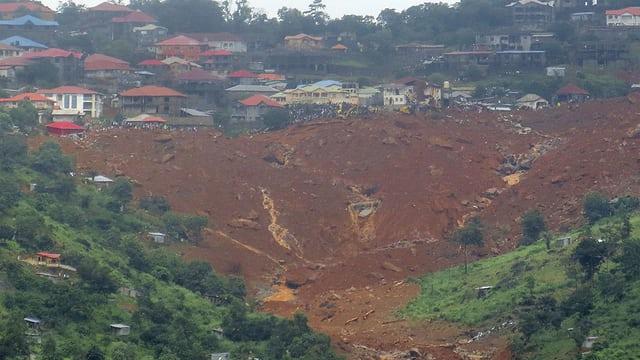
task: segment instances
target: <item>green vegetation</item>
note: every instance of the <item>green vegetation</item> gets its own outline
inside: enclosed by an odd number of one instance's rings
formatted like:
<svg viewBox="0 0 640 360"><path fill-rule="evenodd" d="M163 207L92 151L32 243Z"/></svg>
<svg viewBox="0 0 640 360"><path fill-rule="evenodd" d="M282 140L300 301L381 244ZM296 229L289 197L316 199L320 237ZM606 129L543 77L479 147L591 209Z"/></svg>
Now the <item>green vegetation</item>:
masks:
<svg viewBox="0 0 640 360"><path fill-rule="evenodd" d="M23 137L0 134L0 153L5 154L0 166L0 359L25 359L31 354L36 359L204 359L212 352L231 352L233 359L335 359L327 336L311 332L303 315L297 315L291 320L256 313L246 304L244 283L238 278L219 276L208 263L184 261L166 247L152 242L146 234L151 231L164 231L172 241L199 241L208 218L172 212L166 199L158 197L143 198L139 207L133 201L131 183L123 178L103 189L82 182L79 175L71 177L74 167L72 159L64 155L57 144L48 141L29 155ZM77 270L47 267L37 262L33 256L40 251L59 253L63 264ZM115 323L127 324L132 332L127 336L115 336L109 325ZM27 327L24 317L34 317L43 321L37 329ZM214 330L223 329L224 337L219 338ZM29 192L30 184L37 184Z"/></svg>
<svg viewBox="0 0 640 360"><path fill-rule="evenodd" d="M600 195L589 194L585 199L585 216L591 223L562 236L556 236L554 240L566 237L574 240L569 246L562 247L559 241L550 241L550 250L543 240L523 246L510 253L469 264L468 275L461 266L426 275L419 280L422 290L422 294L402 311L403 316L419 320L443 320L456 322L483 330L503 323L502 334L511 336L513 349L519 359L570 359L580 355L580 347L587 336L598 336L590 356L599 359L635 359L640 351L640 319L635 315L640 307L640 266L637 261L640 254L640 216L636 198L627 197L609 200ZM598 221L588 209L598 209ZM539 220L537 215L529 213L529 218ZM606 217L599 217L601 210L606 210ZM544 238L549 234L540 232L539 237ZM488 290L478 289L487 286L493 287Z"/></svg>

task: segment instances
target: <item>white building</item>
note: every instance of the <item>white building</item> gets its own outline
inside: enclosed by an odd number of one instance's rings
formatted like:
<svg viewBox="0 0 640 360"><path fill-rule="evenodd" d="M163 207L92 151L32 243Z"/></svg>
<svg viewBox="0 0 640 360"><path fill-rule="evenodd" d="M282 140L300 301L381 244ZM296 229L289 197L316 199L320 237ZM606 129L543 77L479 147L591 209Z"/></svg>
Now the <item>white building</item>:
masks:
<svg viewBox="0 0 640 360"><path fill-rule="evenodd" d="M189 36L206 44L211 49L220 49L229 51L233 53L247 53L247 43L242 38L237 35L225 32L220 33L198 33L188 34Z"/></svg>
<svg viewBox="0 0 640 360"><path fill-rule="evenodd" d="M382 86L382 90L383 96L384 106L390 108L398 108L407 105L413 97L413 87L405 85L397 84L387 84Z"/></svg>
<svg viewBox="0 0 640 360"><path fill-rule="evenodd" d="M37 92L43 94L50 99L56 102L56 108L67 114L72 114L80 116L87 116L91 118L98 118L102 116L103 100L103 96L95 91L75 86L63 86L53 89L42 89Z"/></svg>
<svg viewBox="0 0 640 360"><path fill-rule="evenodd" d="M613 10L606 10L606 22L607 26L640 26L640 7L628 7L623 9Z"/></svg>

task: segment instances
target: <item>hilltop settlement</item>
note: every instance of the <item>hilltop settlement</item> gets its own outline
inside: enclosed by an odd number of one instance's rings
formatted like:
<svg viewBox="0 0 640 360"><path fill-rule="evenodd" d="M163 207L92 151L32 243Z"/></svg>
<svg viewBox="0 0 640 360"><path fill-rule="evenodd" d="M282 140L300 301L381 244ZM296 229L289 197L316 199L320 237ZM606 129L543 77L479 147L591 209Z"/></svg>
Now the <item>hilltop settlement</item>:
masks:
<svg viewBox="0 0 640 360"><path fill-rule="evenodd" d="M400 13L387 9L377 17L346 16L332 21L326 15L322 1L314 1L307 11L283 8L278 19L270 19L240 1L235 5L191 1L171 16L166 15L178 5L171 1L156 3L135 0L130 6L106 2L87 8L68 1L56 11L34 1L0 3L0 78L4 88L0 105L11 108L28 101L38 110L40 123L55 135L77 134L94 125L193 129L216 126L232 134L281 128L290 123L307 121L319 118L359 116L382 111L410 113L453 107L471 111L510 111L520 109L534 110L601 97L623 95L640 87L635 69L640 61L634 56L640 29L640 7L617 7L611 2L599 2L518 0L513 2L486 1L479 5L467 0L453 7L433 3L412 7ZM441 11L440 28L428 29L415 21L420 17L433 18ZM456 30L448 28L470 16L479 18ZM493 16L480 20L476 8L488 10ZM198 11L206 15L192 18Z"/></svg>

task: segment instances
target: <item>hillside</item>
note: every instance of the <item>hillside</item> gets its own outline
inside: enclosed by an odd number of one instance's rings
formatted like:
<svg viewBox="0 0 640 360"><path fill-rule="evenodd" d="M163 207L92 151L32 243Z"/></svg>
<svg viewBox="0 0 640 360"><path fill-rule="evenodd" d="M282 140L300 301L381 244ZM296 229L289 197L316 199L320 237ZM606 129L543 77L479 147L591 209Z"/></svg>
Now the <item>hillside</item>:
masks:
<svg viewBox="0 0 640 360"><path fill-rule="evenodd" d="M408 277L447 268L463 261L458 247L446 240L447 235L467 218L478 215L487 226L486 245L472 252L473 259L512 251L518 243L519 217L532 207L542 211L554 231L580 225L581 198L588 192L598 190L610 195L640 192L634 169L640 145L637 138L637 105L624 98L534 112L492 113L447 112L416 116L391 114L346 121L329 120L294 126L281 131L229 139L214 131L174 132L113 129L91 132L83 141L59 140L66 152L75 156L81 171L94 170L109 176L125 176L133 179L135 196L165 195L174 210L196 213L210 219L199 246L176 246L185 258L205 260L221 272L245 277L250 293L262 302L262 310L289 316L299 309L307 314L313 327L329 334L340 349L351 352L363 347L380 351L408 350L419 344L441 344L436 338L465 334L465 327L435 329L397 322L394 313L420 291L416 285L401 282ZM503 350L506 344L498 340L486 346ZM446 352L456 359L452 349L431 350ZM33 139L33 147L43 139Z"/></svg>
<svg viewBox="0 0 640 360"><path fill-rule="evenodd" d="M622 220L620 216L603 219L593 226L589 225L567 234L559 234L548 249L542 241L533 245L521 247L507 254L479 261L470 265L467 275L460 266L423 276L419 281L422 292L401 314L412 320L445 321L464 324L474 329L458 340L468 342L480 341L484 338L499 335L511 338L512 350L518 359L570 359L590 350L582 348L586 336L598 337L588 358L599 359L634 359L640 350L637 339L640 334L637 317L632 315L640 302L639 281L636 271L627 266L637 267L636 250L640 243L640 216L636 214L630 218L631 234L625 237L618 237ZM584 247L583 241L589 241L589 236L599 240L593 243L601 245L597 255L605 257L598 264L593 278L586 278L587 269L576 257ZM566 237L572 238L572 245L562 247L557 240ZM484 294L477 288L491 286Z"/></svg>
<svg viewBox="0 0 640 360"><path fill-rule="evenodd" d="M333 358L328 337L310 332L303 315L288 320L257 314L245 303L245 288L241 279L223 277L215 273L209 264L201 262L184 262L166 245L154 243L146 233L162 231L169 242L198 243L206 218L171 211L164 200L156 198L136 203L132 202L132 187L127 179L119 179L107 187L96 184L75 172L71 158L62 154L57 143L47 142L27 155L23 137L2 134L0 138L0 150L4 155L1 162L0 179L0 310L3 319L0 334L0 359L24 359L30 354L35 359L118 359L209 359L212 353L230 352L235 359L252 355L265 359L281 359L286 351L291 358L320 359ZM117 336L113 324L122 324L130 333Z"/></svg>

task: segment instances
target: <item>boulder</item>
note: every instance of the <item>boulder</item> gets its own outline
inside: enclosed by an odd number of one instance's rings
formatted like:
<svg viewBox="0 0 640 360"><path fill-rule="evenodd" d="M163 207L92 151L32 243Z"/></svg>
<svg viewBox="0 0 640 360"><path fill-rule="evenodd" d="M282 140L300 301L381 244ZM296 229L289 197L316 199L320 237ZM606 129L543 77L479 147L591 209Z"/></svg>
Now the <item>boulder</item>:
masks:
<svg viewBox="0 0 640 360"><path fill-rule="evenodd" d="M157 135L153 140L156 142L162 143L166 143L169 142L173 140L172 136L168 134Z"/></svg>
<svg viewBox="0 0 640 360"><path fill-rule="evenodd" d="M382 263L382 267L383 269L395 272L402 272L402 269L399 267L391 263L391 262L386 261Z"/></svg>
<svg viewBox="0 0 640 360"><path fill-rule="evenodd" d="M261 225L257 222L253 220L241 218L238 218L231 220L227 225L233 228L242 229L256 230L260 230L261 229Z"/></svg>
<svg viewBox="0 0 640 360"><path fill-rule="evenodd" d="M166 154L162 157L161 161L162 163L166 163L174 159L175 158L175 154Z"/></svg>

